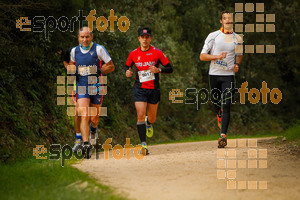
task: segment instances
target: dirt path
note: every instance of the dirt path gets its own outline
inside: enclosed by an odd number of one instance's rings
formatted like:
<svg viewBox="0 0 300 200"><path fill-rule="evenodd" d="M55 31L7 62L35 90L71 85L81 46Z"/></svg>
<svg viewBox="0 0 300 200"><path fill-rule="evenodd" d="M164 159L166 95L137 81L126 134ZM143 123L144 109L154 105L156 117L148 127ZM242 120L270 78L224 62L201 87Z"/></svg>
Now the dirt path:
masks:
<svg viewBox="0 0 300 200"><path fill-rule="evenodd" d="M229 142L232 147L225 148L225 150L233 149L233 151L227 151L227 155L223 158L222 150L217 152L216 141L185 143L171 144L150 146L151 155L145 157L141 160L138 160L131 155L130 161L124 158L120 160L116 160L110 155L109 160L104 160L104 155L102 152L96 161L94 157L90 160L86 160L73 166L83 171L100 180L101 183L108 185L122 195L133 199L150 200L170 199L175 200L204 199L231 199L229 200L239 199L244 200L251 199L300 199L300 156L291 154L284 149L275 145L269 137L262 139L257 139L257 147L248 147L248 144L255 145L255 140L232 140ZM229 182L227 177L221 180L225 170L232 179L236 170L236 178ZM224 159L228 167L236 162L236 168L223 168ZM257 160L257 168L248 168L255 167L255 161L247 162L250 160ZM250 157L257 155L257 158L248 158L248 152ZM236 158L234 158L234 149L236 152ZM246 168L240 168L246 163ZM267 155L265 150L259 149L267 149ZM235 189L226 189L231 188L237 187ZM236 147L233 147L235 142Z"/></svg>

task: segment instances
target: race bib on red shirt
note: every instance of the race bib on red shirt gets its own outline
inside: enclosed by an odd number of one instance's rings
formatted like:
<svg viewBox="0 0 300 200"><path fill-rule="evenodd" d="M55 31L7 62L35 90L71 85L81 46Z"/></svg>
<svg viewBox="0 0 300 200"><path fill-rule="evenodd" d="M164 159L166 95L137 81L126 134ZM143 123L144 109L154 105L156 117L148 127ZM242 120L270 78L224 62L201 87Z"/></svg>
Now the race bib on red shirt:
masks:
<svg viewBox="0 0 300 200"><path fill-rule="evenodd" d="M154 73L153 73L149 70L143 70L145 71L140 71L138 72L139 78L139 79L141 83L144 82L152 80L156 79L155 78Z"/></svg>

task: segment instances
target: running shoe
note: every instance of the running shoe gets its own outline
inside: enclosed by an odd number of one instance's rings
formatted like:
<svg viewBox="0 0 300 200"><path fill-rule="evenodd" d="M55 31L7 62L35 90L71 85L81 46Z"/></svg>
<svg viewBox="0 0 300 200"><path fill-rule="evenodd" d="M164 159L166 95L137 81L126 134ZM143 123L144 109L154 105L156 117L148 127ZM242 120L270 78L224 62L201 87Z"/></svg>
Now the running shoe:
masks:
<svg viewBox="0 0 300 200"><path fill-rule="evenodd" d="M75 143L72 149L73 152L77 152L80 148L81 150L82 144L82 140L81 139L77 139L76 138Z"/></svg>
<svg viewBox="0 0 300 200"><path fill-rule="evenodd" d="M90 159L92 154L92 150L93 146L89 144L87 144L83 146L82 151L83 154L85 159Z"/></svg>
<svg viewBox="0 0 300 200"><path fill-rule="evenodd" d="M146 134L148 138L149 136L149 138L153 136L153 131L154 133L153 128L154 127L150 124L148 127L147 123L148 119L147 115L145 119L146 129Z"/></svg>
<svg viewBox="0 0 300 200"><path fill-rule="evenodd" d="M221 136L218 141L218 148L225 148L225 147L227 144L227 139L225 134L221 134Z"/></svg>
<svg viewBox="0 0 300 200"><path fill-rule="evenodd" d="M92 126L91 124L90 126L90 133L89 140L92 145L96 145L96 141L98 138L97 128L96 127L95 131L93 131L91 130Z"/></svg>
<svg viewBox="0 0 300 200"><path fill-rule="evenodd" d="M140 153L145 155L149 155L149 151L146 143L142 143L142 148Z"/></svg>

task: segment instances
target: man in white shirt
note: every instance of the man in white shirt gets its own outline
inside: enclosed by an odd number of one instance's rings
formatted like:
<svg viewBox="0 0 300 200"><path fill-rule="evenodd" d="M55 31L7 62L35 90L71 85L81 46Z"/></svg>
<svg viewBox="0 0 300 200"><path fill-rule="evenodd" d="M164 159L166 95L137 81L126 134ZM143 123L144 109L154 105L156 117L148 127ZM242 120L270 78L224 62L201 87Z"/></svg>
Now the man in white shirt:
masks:
<svg viewBox="0 0 300 200"><path fill-rule="evenodd" d="M220 22L222 25L220 29L214 32L210 33L206 39L202 50L200 56L200 61L210 61L209 75L210 81L211 100L215 106L217 114L218 125L221 130L221 136L218 141L218 148L224 148L227 144L227 140L226 135L229 124L230 118L230 105L233 98L235 85L235 73L239 71L239 66L242 60L242 53L237 51L236 45L242 44L242 38L238 35L233 32L233 19L232 14L228 11L223 11L221 14Z"/></svg>

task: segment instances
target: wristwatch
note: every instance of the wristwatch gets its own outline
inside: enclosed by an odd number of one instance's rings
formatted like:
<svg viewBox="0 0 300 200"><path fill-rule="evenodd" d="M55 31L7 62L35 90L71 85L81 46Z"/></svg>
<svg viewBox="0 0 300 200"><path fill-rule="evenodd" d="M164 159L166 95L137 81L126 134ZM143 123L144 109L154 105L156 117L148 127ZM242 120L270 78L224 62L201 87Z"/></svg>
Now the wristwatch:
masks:
<svg viewBox="0 0 300 200"><path fill-rule="evenodd" d="M235 64L239 66L239 63L233 63Z"/></svg>

